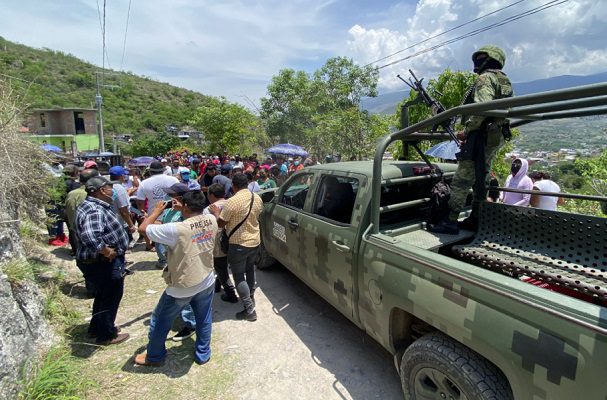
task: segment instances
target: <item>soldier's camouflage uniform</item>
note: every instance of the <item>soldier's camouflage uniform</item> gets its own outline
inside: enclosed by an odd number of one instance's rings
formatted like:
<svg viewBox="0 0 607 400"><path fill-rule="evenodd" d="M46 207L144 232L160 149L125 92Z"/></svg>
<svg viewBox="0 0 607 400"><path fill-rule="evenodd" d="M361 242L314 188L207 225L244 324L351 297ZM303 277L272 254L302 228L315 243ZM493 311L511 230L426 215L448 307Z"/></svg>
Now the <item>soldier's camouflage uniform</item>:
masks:
<svg viewBox="0 0 607 400"><path fill-rule="evenodd" d="M512 86L508 77L500 69L485 69L478 76L471 90L466 97L463 104L479 103L513 96ZM497 153L504 143L502 132L502 118L492 118L488 129L481 130L487 121L487 117L477 116L462 117L462 121L465 125L465 133L467 140L472 139L472 135L485 135L485 181L487 183L491 169L491 164ZM460 212L465 205L469 190L475 182L475 160L460 160L458 164L458 168L452 181L451 187L452 191L449 202L450 214L450 220L456 221ZM473 54L473 61L478 53L486 53L491 58L501 63L503 68L505 61L505 56L502 50L494 46L484 46ZM481 199L474 198L475 207Z"/></svg>

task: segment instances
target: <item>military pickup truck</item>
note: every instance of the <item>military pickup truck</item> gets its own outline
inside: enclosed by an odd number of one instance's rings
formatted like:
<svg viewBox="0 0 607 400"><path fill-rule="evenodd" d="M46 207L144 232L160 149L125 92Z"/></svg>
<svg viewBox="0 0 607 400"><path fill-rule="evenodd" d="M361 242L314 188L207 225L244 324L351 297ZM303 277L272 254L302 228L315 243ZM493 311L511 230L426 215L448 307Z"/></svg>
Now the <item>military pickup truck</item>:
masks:
<svg viewBox="0 0 607 400"><path fill-rule="evenodd" d="M453 164L434 164L424 158L423 162L381 160L389 144L399 140L419 151L416 141L447 137L439 132L418 133L454 116L463 114L506 117L514 127L531 121L607 113L607 83L458 107L389 135L378 144L374 161L347 162L313 166L296 173L274 192L264 193L264 211L260 219L263 247L258 267L267 267L274 258L394 355L406 399L607 399L607 383L607 218L484 202L481 206L478 232L461 230L458 235L432 234L425 229L431 189L439 180L450 181L457 166ZM604 197L561 195L605 202Z"/></svg>

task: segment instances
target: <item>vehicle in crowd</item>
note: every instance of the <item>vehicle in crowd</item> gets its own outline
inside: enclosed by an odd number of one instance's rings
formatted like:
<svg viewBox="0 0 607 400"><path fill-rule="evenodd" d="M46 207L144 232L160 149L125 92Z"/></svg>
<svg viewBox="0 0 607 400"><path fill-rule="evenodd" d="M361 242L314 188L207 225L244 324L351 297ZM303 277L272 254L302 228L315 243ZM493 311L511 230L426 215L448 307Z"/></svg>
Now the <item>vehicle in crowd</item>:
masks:
<svg viewBox="0 0 607 400"><path fill-rule="evenodd" d="M114 166L123 166L123 156L119 155L109 152L103 152L101 153L85 153L85 154L75 158L69 163L79 167L79 168L83 167L85 162L89 160L92 160L96 162L98 167L99 172L101 175L105 175L109 174L109 169Z"/></svg>
<svg viewBox="0 0 607 400"><path fill-rule="evenodd" d="M459 114L508 117L513 128L532 121L591 115L607 114L607 84L597 84L456 107L384 137L377 146L374 161L346 162L312 166L294 174L279 188L261 193L265 208L261 218L262 249L257 266L264 269L277 260L393 355L406 399L604 399L607 392L607 301L607 218L481 202L478 230L451 235L431 233L425 229L430 206L432 188L440 181L450 182L458 165L430 162L417 145L420 140L444 140L450 137L443 132L431 132L431 128ZM398 141L417 151L423 161L382 160L389 144ZM607 197L563 194L559 196L605 202Z"/></svg>

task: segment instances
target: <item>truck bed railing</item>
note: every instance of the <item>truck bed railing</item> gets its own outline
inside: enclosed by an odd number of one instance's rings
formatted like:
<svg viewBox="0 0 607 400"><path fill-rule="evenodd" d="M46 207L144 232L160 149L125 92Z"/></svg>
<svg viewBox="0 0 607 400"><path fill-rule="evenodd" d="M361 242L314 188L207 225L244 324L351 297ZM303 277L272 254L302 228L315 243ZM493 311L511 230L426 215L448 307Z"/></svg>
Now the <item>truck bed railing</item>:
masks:
<svg viewBox="0 0 607 400"><path fill-rule="evenodd" d="M510 125L514 127L523 125L534 121L607 114L607 82L552 91L538 93L481 103L459 106L385 136L379 142L376 148L373 167L371 233L378 233L379 229L382 167L383 154L391 143L398 140L410 142L416 136L421 140L429 139L431 134L419 134L418 132L438 125L442 122L459 115L469 115L496 116L502 118L515 118ZM443 139L444 134L438 134L433 137Z"/></svg>
<svg viewBox="0 0 607 400"><path fill-rule="evenodd" d="M393 204L380 207L379 212L382 213L411 208L419 206L430 202L430 198L421 198L423 199L418 199L410 201Z"/></svg>
<svg viewBox="0 0 607 400"><path fill-rule="evenodd" d="M496 187L489 187L488 189L490 190L507 192L525 194L539 195L543 196L575 199L582 200L594 201L603 202L607 202L607 197L599 196L588 195L568 193L558 192L549 192L532 190L516 189L512 188Z"/></svg>

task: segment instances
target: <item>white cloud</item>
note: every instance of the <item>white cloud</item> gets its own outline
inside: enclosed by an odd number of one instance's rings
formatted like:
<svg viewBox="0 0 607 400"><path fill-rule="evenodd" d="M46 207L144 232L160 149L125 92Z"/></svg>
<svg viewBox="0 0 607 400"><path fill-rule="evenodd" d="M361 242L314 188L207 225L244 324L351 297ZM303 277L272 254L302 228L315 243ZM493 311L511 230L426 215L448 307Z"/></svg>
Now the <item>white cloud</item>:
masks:
<svg viewBox="0 0 607 400"><path fill-rule="evenodd" d="M381 70L380 87L385 90L402 89L402 84L394 76L411 68L426 76L435 76L447 67L454 69L471 69L470 55L476 47L489 43L496 44L504 48L508 56L505 71L516 81L524 81L564 74L589 74L605 71L607 56L604 40L607 35L607 2L598 2L590 0L570 0L569 2L441 48ZM459 1L449 0L419 0L414 14L407 19L407 24L398 30L367 28L362 24L355 25L349 31L348 49L352 57L363 65L405 48L450 28L505 6L501 1L472 0ZM383 65L462 34L488 25L545 3L543 0L528 1L406 51L376 64Z"/></svg>
<svg viewBox="0 0 607 400"><path fill-rule="evenodd" d="M268 82L280 69L289 67L314 70L340 48L334 39L336 27L329 21L330 15L325 11L334 1L319 0L309 1L300 0L285 2L277 0L258 2L238 1L180 1L150 0L144 2L133 0L123 69L212 95L222 95L239 102L243 93L254 99L263 96ZM94 0L77 2L61 2L29 1L33 4L11 4L0 16L0 25L6 38L37 47L46 47L70 53L101 66L101 38L96 4ZM128 1L107 2L106 39L110 66L116 69L120 67ZM28 28L22 29L26 20Z"/></svg>
<svg viewBox="0 0 607 400"><path fill-rule="evenodd" d="M227 0L223 1L201 0L133 0L123 69L210 95L221 95L244 104L243 95L255 100L264 95L268 83L280 69L289 68L311 72L321 67L328 58L343 55L351 57L358 63L366 64L464 22L504 6L504 2L497 0L419 0L369 2L364 0ZM474 48L486 43L494 43L504 47L509 57L505 71L517 82L568 73L586 74L605 70L607 54L603 43L607 34L607 1L571 0L566 4L382 70L380 85L381 90L403 88L395 76L411 68L423 76L433 77L445 68L470 69L470 55ZM8 39L36 47L45 47L70 53L99 65L101 61L101 41L96 0L23 0L6 2L0 15L1 34ZM120 68L123 39L128 1L107 1L107 45L111 68ZM543 3L547 0L529 0L504 12L429 42L433 44ZM416 48L401 53L392 59L402 57L420 49Z"/></svg>

